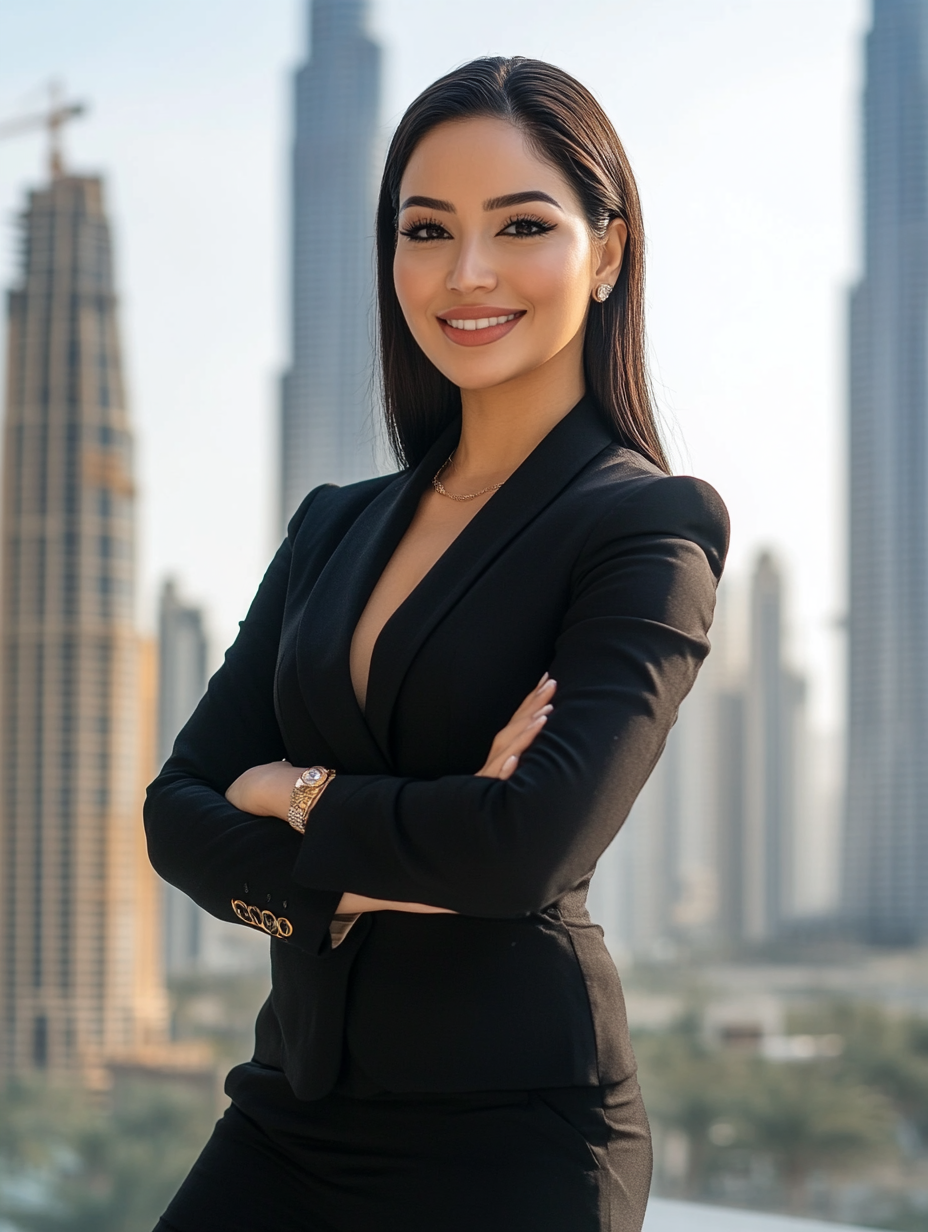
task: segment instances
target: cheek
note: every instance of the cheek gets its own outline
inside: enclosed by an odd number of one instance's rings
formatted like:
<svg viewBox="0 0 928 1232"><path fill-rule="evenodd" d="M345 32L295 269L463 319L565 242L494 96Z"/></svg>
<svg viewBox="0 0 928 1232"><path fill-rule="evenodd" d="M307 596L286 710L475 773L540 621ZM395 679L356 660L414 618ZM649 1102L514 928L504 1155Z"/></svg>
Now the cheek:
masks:
<svg viewBox="0 0 928 1232"><path fill-rule="evenodd" d="M532 285L526 287L538 308L542 309L554 328L577 323L587 309L589 253L582 245L573 245L548 252L526 272Z"/></svg>
<svg viewBox="0 0 928 1232"><path fill-rule="evenodd" d="M412 325L411 317L425 313L443 282L443 269L435 259L435 254L399 250L395 256L393 270L394 284L401 307Z"/></svg>

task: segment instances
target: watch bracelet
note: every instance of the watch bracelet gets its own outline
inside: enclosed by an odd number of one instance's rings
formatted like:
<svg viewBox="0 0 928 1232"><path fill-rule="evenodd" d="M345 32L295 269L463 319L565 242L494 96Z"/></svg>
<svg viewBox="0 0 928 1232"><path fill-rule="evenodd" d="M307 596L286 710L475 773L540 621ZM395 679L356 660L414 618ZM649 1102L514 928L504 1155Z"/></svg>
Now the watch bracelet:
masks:
<svg viewBox="0 0 928 1232"><path fill-rule="evenodd" d="M326 770L326 777L321 783L311 784L306 784L299 780L292 790L287 818L288 824L300 834L304 834L309 815L335 774L333 770Z"/></svg>

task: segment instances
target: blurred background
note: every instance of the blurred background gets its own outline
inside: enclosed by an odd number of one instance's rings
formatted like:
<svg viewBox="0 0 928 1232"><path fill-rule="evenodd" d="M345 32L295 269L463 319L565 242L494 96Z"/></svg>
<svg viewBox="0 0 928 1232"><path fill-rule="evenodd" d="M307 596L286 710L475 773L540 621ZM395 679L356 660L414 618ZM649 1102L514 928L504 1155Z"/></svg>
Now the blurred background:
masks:
<svg viewBox="0 0 928 1232"><path fill-rule="evenodd" d="M142 794L220 660L300 497L319 481L347 482L387 468L372 386L371 247L373 199L387 141L406 104L435 77L474 55L521 54L553 60L592 88L615 123L639 180L649 244L648 327L655 394L674 466L713 482L732 512L733 543L707 663L646 789L596 874L591 901L622 974L655 1137L657 1196L894 1230L928 1227L928 0L507 0L473 0L463 9L416 0L159 0L8 1L0 10L0 284L9 291L4 357L0 745L0 1230L150 1228L221 1111L224 1070L250 1054L253 1017L267 990L267 945L256 932L211 920L147 869L138 819Z"/></svg>

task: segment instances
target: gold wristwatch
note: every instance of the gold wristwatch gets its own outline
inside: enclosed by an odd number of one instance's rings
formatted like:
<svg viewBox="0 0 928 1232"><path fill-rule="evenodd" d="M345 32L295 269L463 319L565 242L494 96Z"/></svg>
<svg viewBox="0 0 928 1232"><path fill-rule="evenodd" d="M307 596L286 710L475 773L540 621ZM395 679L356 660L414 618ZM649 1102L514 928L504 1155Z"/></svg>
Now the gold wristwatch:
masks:
<svg viewBox="0 0 928 1232"><path fill-rule="evenodd" d="M301 773L292 790L287 819L290 826L304 835L309 814L328 784L335 776L336 771L318 766L313 766Z"/></svg>

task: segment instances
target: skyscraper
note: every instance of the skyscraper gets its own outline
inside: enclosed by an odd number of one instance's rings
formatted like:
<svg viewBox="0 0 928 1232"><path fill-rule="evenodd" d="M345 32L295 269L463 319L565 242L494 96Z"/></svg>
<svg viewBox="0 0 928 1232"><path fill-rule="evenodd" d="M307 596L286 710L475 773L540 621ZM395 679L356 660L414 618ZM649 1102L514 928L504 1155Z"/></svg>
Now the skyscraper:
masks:
<svg viewBox="0 0 928 1232"><path fill-rule="evenodd" d="M794 846L802 804L805 683L785 663L783 627L783 584L779 567L770 553L764 551L757 560L751 582L749 659L744 690L744 822L741 843L743 897L740 912L744 939L755 942L776 938L793 911L793 868Z"/></svg>
<svg viewBox="0 0 928 1232"><path fill-rule="evenodd" d="M207 658L207 642L201 610L181 601L174 582L168 579L162 588L159 614L158 669L158 762L162 765L171 754L175 738L192 713L206 688ZM200 963L203 939L203 926L206 913L195 903L175 887L164 884L164 947L165 969L171 975L195 969Z"/></svg>
<svg viewBox="0 0 928 1232"><path fill-rule="evenodd" d="M850 302L848 730L844 888L845 910L866 940L908 944L928 935L928 415L928 4L923 0L874 0L872 26L867 38L864 104L864 271Z"/></svg>
<svg viewBox="0 0 928 1232"><path fill-rule="evenodd" d="M310 57L295 75L295 137L292 154L291 365L282 382L280 481L280 515L284 525L309 489L323 482L346 483L372 474L374 461L371 386L372 375L374 183L381 72L381 50L365 31L367 0L310 0Z"/></svg>
<svg viewBox="0 0 928 1232"><path fill-rule="evenodd" d="M3 887L0 927L0 1066L7 1069L86 1069L157 1034L163 1009L156 962L139 950L150 945L154 930L140 912L153 909L141 853L140 784L144 773L139 725L140 646L134 623L134 493L131 438L121 372L109 231L100 179L58 174L47 187L31 193L23 223L22 282L10 295L2 505L2 601L0 839Z"/></svg>

